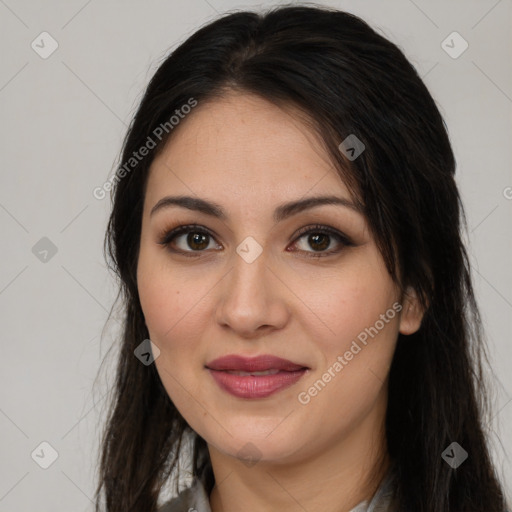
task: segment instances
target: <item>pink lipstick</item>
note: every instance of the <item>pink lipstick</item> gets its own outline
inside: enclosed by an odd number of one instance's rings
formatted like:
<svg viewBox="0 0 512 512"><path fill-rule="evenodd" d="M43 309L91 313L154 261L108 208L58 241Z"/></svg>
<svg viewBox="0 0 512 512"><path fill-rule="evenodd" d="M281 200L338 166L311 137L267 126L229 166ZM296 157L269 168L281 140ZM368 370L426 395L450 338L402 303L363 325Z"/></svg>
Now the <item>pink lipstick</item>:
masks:
<svg viewBox="0 0 512 512"><path fill-rule="evenodd" d="M265 398L294 384L310 369L304 365L298 364L291 361L270 355L263 355L251 358L235 355L228 355L207 363L206 367L220 388L237 397L250 399Z"/></svg>

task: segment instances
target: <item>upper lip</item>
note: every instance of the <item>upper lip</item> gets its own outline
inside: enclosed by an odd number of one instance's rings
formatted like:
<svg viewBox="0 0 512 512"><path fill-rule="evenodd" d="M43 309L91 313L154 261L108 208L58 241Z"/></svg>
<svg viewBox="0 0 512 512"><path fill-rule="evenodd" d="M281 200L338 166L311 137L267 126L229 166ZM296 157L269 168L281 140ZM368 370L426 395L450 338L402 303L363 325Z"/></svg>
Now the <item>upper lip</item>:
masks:
<svg viewBox="0 0 512 512"><path fill-rule="evenodd" d="M274 369L288 371L294 371L307 368L305 365L297 364L291 361L271 355L262 355L255 357L246 357L233 354L218 358L206 364L206 367L213 370L235 370L239 371L252 372L270 370Z"/></svg>

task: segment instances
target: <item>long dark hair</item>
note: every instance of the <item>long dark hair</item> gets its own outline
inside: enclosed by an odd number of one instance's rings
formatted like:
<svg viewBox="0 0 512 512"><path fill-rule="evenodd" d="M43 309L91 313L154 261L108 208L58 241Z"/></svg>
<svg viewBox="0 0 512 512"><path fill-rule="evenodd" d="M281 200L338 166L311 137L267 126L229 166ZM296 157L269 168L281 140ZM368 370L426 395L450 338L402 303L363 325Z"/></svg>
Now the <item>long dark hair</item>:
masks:
<svg viewBox="0 0 512 512"><path fill-rule="evenodd" d="M386 433L389 456L396 469L397 512L504 512L504 494L491 460L484 431L490 403L483 366L487 361L479 314L473 291L468 257L461 238L466 221L454 177L456 165L445 123L429 91L399 48L353 14L318 6L288 5L275 8L265 13L239 12L227 14L199 29L165 59L151 80L125 138L121 164L126 164L151 138L156 144L147 156L116 175L112 190L113 207L104 244L110 266L119 278L124 320L114 394L103 437L95 509L111 512L155 512L160 491L175 470L185 434L194 434L165 392L154 364L145 367L134 355L134 349L149 336L139 300L136 277L143 203L148 172L154 157L173 133L168 121L176 110L193 100L199 104L221 96L230 89L258 95L276 104L293 106L319 134L340 175L352 193L364 205L366 218L392 278L404 289L413 287L425 312L420 329L409 337L400 334L390 372ZM442 452L455 441L470 455L456 470L443 460ZM365 151L353 161L338 146L352 133L365 144ZM208 457L205 441L196 435L192 471L197 472ZM155 129L167 123L167 129L159 137L155 138Z"/></svg>

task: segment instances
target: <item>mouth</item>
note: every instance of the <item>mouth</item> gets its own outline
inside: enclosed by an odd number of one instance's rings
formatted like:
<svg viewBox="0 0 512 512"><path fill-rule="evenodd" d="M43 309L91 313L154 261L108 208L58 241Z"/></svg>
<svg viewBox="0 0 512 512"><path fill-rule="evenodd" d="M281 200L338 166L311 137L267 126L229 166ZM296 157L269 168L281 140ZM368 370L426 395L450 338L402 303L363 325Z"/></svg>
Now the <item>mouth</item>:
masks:
<svg viewBox="0 0 512 512"><path fill-rule="evenodd" d="M277 371L296 371L304 368L309 369L306 365L298 363L272 355L262 355L255 357L246 357L233 354L216 359L206 364L206 368L219 371L238 372L244 372L252 374L256 374L260 372Z"/></svg>
<svg viewBox="0 0 512 512"><path fill-rule="evenodd" d="M218 371L223 371L229 374L233 375L246 376L250 376L273 375L278 373L283 370L275 369L268 369L270 370L259 371L249 372L234 370L215 370Z"/></svg>
<svg viewBox="0 0 512 512"><path fill-rule="evenodd" d="M210 362L205 366L221 389L238 398L255 399L267 397L294 384L311 369L307 366L270 355L264 355L252 358L235 355L228 355Z"/></svg>

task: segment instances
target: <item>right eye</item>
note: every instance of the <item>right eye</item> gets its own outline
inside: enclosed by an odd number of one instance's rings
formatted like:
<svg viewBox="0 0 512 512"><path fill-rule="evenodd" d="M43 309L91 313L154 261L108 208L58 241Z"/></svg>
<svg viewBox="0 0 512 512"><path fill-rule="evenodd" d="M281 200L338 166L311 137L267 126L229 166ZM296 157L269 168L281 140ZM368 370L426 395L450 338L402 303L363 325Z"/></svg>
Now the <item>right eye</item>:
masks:
<svg viewBox="0 0 512 512"><path fill-rule="evenodd" d="M213 240L213 234L205 228L197 225L184 225L165 232L161 238L159 244L167 247L170 252L182 254L188 256L197 256L192 253L200 253L205 251ZM178 249L174 248L173 245L178 247ZM178 244L182 244L180 248Z"/></svg>

